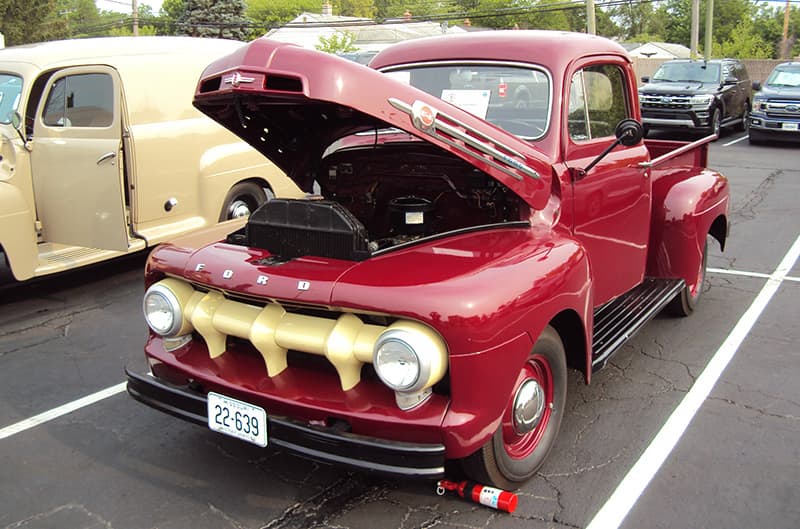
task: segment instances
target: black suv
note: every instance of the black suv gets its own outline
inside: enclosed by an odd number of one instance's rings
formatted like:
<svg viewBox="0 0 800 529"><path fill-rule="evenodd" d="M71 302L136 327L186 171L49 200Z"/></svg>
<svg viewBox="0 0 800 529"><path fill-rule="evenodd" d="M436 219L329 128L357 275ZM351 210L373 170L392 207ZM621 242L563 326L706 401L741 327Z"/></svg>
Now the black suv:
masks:
<svg viewBox="0 0 800 529"><path fill-rule="evenodd" d="M783 140L800 139L800 62L790 62L777 65L767 79L762 87L760 83L754 81L753 88L756 92L754 98L750 121L749 139L750 143L759 143L769 138Z"/></svg>
<svg viewBox="0 0 800 529"><path fill-rule="evenodd" d="M752 94L752 87L746 69L740 61L733 59L694 60L679 59L664 62L651 78L643 77L639 92L643 124L646 129L675 129L679 128L697 130L707 134L719 134L721 127L734 126L739 130L747 130Z"/></svg>

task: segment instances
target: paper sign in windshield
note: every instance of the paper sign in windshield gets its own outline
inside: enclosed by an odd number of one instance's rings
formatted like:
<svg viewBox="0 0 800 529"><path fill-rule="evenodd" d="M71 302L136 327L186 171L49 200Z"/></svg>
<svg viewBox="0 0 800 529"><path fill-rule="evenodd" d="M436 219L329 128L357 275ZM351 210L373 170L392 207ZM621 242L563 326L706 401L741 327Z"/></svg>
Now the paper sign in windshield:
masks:
<svg viewBox="0 0 800 529"><path fill-rule="evenodd" d="M490 90L464 90L444 89L442 93L441 99L458 107L482 119L486 118L491 93Z"/></svg>

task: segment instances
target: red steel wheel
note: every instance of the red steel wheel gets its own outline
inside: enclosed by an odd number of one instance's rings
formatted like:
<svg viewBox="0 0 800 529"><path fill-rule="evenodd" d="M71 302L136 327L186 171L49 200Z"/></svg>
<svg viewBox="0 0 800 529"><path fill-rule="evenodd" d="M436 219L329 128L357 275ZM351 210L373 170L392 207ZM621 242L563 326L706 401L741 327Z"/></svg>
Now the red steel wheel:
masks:
<svg viewBox="0 0 800 529"><path fill-rule="evenodd" d="M532 477L544 462L557 436L566 401L566 357L563 343L554 328L547 326L535 344L532 352L520 369L515 385L501 419L501 423L492 438L479 450L462 461L462 465L468 476L476 481L489 484L502 489L515 489Z"/></svg>

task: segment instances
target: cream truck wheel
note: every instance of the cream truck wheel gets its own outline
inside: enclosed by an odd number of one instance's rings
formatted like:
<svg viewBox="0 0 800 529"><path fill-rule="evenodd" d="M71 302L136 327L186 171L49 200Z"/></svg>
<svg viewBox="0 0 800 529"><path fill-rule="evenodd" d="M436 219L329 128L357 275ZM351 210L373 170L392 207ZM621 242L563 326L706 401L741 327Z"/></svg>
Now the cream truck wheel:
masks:
<svg viewBox="0 0 800 529"><path fill-rule="evenodd" d="M542 333L534 346L533 350L518 374L516 384L502 417L501 423L491 439L479 450L461 461L464 470L471 479L503 489L516 489L535 474L545 460L557 436L566 401L567 368L564 346L557 332L549 325Z"/></svg>
<svg viewBox="0 0 800 529"><path fill-rule="evenodd" d="M265 188L254 182L240 182L232 187L228 193L223 204L219 220L221 222L227 220L248 216L271 197L272 193L269 188Z"/></svg>

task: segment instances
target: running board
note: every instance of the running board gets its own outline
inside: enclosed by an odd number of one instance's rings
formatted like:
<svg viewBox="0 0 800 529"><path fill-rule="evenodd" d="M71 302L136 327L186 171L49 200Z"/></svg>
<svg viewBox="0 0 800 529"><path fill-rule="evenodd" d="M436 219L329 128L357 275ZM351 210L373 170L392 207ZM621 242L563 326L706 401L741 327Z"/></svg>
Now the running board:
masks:
<svg viewBox="0 0 800 529"><path fill-rule="evenodd" d="M617 350L649 321L659 313L683 288L686 283L681 279L646 278L641 284L617 298L597 308L594 313L594 320L592 354L592 371L594 372L602 368Z"/></svg>

